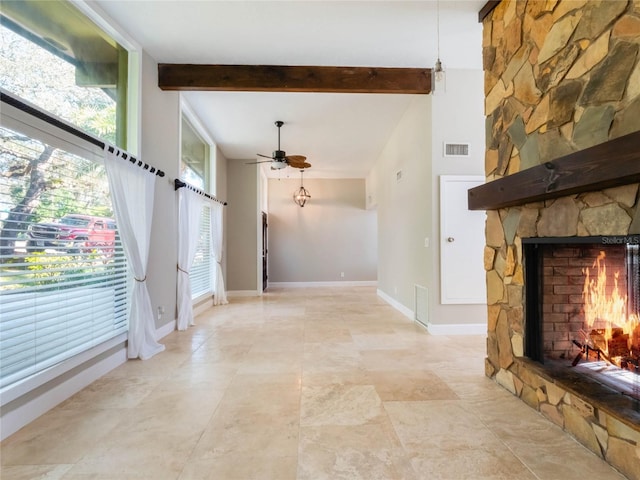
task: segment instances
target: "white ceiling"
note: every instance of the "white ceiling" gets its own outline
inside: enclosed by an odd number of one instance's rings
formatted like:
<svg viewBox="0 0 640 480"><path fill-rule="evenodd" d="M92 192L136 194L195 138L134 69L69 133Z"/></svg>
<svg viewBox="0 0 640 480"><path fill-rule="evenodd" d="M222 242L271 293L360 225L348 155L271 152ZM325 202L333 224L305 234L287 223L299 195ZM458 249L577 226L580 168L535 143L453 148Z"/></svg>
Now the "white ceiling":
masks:
<svg viewBox="0 0 640 480"><path fill-rule="evenodd" d="M437 4L435 0L413 1L274 1L96 0L98 5L159 63L180 63L412 67L433 67L437 57ZM183 96L228 159L254 160L257 153L270 155L277 146L276 120L283 120L281 147L289 154L306 155L313 168L304 173L309 177L365 177L413 97L408 95L225 92L185 92ZM482 69L481 44L481 25L478 21L478 12L487 0L440 0L440 56L446 68L465 69ZM289 167L284 174L297 175Z"/></svg>

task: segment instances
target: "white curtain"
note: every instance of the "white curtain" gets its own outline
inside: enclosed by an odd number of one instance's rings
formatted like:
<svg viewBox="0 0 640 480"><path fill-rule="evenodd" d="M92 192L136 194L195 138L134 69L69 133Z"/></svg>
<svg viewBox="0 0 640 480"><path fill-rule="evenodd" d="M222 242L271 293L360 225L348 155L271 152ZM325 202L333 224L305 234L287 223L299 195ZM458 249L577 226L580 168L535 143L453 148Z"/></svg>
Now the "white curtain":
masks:
<svg viewBox="0 0 640 480"><path fill-rule="evenodd" d="M193 262L197 248L202 210L205 203L204 197L186 188L181 188L178 192L179 215L178 222L178 271L177 275L178 289L177 293L178 311L177 330L186 330L190 325L194 325L194 320L191 293L191 285L189 271Z"/></svg>
<svg viewBox="0 0 640 480"><path fill-rule="evenodd" d="M214 305L228 304L225 288L221 263L222 259L223 237L223 205L216 202L212 202L211 209L211 228L212 250L214 258L215 279L214 286Z"/></svg>
<svg viewBox="0 0 640 480"><path fill-rule="evenodd" d="M155 176L130 162L120 157L121 152L114 148L114 153L108 152L108 146L105 145L105 164L115 216L127 260L133 272L134 282L129 319L128 346L128 357L145 360L164 350L164 346L156 342L154 316L146 282L146 276L149 252L155 185Z"/></svg>

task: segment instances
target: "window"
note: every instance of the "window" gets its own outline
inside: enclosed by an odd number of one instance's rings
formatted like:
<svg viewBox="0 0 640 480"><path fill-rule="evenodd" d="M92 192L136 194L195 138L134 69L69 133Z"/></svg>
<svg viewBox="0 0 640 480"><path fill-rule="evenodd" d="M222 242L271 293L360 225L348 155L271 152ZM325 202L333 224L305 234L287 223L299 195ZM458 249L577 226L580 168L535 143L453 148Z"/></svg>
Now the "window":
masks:
<svg viewBox="0 0 640 480"><path fill-rule="evenodd" d="M53 375L67 371L81 358L86 359L124 341L129 307L129 285L126 262L113 214L106 175L102 163L103 153L90 139L95 137L127 148L129 74L129 52L67 0L29 1L3 0L0 15L0 87L3 97L0 121L0 359L0 384L3 402L40 385ZM74 135L59 127L59 118L90 135Z"/></svg>
<svg viewBox="0 0 640 480"><path fill-rule="evenodd" d="M61 138L52 143L34 135L6 114L7 107L3 105L2 126L0 130L0 171L10 173L0 176L0 310L0 389L9 386L127 331L128 298L129 294L126 261L113 216L104 166L94 161L99 154L68 143Z"/></svg>
<svg viewBox="0 0 640 480"><path fill-rule="evenodd" d="M191 283L192 299L196 299L212 292L213 291L212 274L211 229L211 219L210 207L205 205L202 210L198 242L194 261L189 271L189 276Z"/></svg>
<svg viewBox="0 0 640 480"><path fill-rule="evenodd" d="M209 171L209 146L202 138L184 115L182 119L181 154L181 179L190 184L206 192L210 192Z"/></svg>
<svg viewBox="0 0 640 480"><path fill-rule="evenodd" d="M206 192L211 194L211 182L210 153L213 147L203 139L187 116L183 115L182 121L181 160L181 178L186 182ZM189 271L192 293L192 299L197 299L213 292L213 262L211 236L211 216L210 207L206 205L202 209L198 243L194 261Z"/></svg>

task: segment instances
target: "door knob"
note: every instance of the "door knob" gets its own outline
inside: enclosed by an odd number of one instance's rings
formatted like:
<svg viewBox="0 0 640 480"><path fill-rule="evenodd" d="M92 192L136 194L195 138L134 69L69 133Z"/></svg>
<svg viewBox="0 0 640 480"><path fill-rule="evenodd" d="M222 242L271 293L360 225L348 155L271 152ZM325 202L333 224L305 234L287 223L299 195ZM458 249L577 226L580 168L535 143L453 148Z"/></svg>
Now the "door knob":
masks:
<svg viewBox="0 0 640 480"><path fill-rule="evenodd" d="M452 237L448 237L447 240L447 242L451 243L455 241L456 240Z"/></svg>

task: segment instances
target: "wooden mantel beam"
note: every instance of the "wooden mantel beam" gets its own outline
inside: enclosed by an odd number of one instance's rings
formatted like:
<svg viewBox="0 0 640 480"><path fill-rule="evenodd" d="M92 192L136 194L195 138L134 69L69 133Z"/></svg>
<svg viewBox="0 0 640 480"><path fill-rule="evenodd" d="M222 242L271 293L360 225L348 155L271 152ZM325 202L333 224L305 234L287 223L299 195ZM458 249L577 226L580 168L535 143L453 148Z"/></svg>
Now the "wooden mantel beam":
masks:
<svg viewBox="0 0 640 480"><path fill-rule="evenodd" d="M174 64L158 64L159 87L163 90L198 91L250 91L275 92L366 93L413 94L429 94L431 90L431 68L346 67L322 66L233 65Z"/></svg>
<svg viewBox="0 0 640 480"><path fill-rule="evenodd" d="M562 157L508 176L497 179L469 190L468 195L468 206L470 210L491 210L551 199L574 194L589 192L640 182L640 130Z"/></svg>

